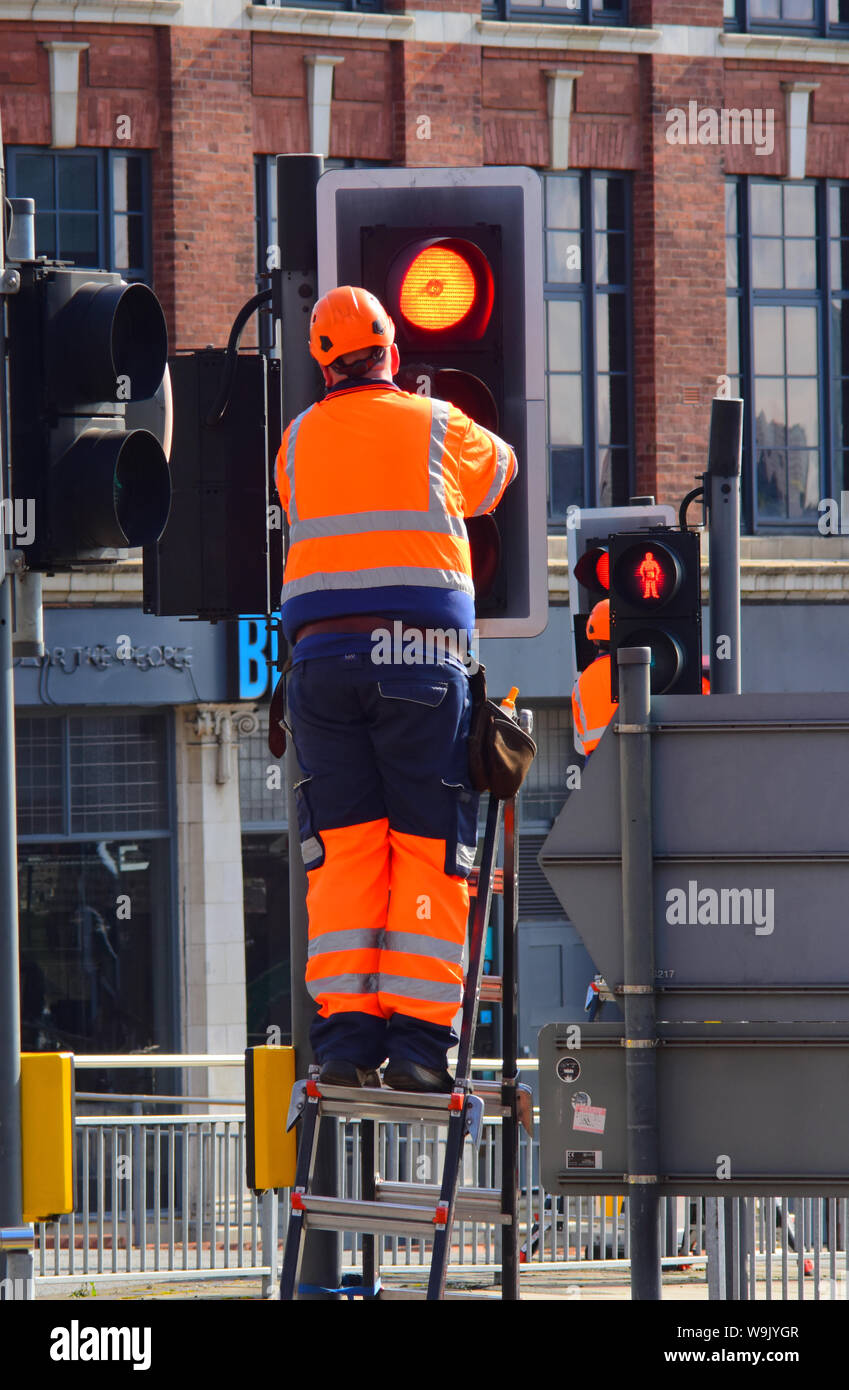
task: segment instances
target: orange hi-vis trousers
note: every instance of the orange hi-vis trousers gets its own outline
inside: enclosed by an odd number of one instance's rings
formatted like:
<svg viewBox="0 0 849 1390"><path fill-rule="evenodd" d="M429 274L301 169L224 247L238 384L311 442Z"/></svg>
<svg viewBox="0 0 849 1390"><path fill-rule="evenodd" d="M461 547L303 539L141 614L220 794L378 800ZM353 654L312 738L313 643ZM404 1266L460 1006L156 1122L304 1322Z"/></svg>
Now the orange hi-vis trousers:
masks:
<svg viewBox="0 0 849 1390"><path fill-rule="evenodd" d="M463 989L462 962L469 903L467 877L474 860L478 799L469 782L467 745L470 711L468 679L461 665L447 662L411 667L374 665L368 653L357 652L296 662L289 679L288 708L303 778L297 789L301 845L308 878L309 950L306 980L320 1010L311 1035L318 1058L344 1058L363 1066L377 1066L388 1055L443 1067Z"/></svg>

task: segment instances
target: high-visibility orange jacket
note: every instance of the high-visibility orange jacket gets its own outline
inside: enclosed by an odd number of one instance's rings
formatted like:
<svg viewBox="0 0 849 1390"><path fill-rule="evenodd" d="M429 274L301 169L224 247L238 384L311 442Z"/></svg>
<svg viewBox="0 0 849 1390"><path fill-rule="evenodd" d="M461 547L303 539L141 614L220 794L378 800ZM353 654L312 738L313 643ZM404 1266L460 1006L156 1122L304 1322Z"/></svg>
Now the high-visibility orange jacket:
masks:
<svg viewBox="0 0 849 1390"><path fill-rule="evenodd" d="M581 674L575 684L572 695L572 708L576 745L585 755L594 751L618 706L611 698L611 659L609 654L601 654Z"/></svg>
<svg viewBox="0 0 849 1390"><path fill-rule="evenodd" d="M294 420L285 431L275 468L278 492L291 524L282 595L283 626L289 640L301 625L323 618L361 613L389 613L416 624L468 629L474 626L474 596L468 539L463 518L492 512L517 469L516 458L510 446L445 401L406 393L387 381L370 381L336 388Z"/></svg>

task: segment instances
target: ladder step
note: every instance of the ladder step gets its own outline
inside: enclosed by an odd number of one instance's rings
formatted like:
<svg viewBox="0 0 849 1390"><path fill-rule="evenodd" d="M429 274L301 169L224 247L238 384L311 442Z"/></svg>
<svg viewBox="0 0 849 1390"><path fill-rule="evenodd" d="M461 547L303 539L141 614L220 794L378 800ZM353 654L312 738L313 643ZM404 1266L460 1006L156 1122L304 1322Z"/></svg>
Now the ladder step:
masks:
<svg viewBox="0 0 849 1390"><path fill-rule="evenodd" d="M479 999L480 1003L501 1003L503 999L503 980L501 976L491 975L484 975L481 980Z"/></svg>
<svg viewBox="0 0 849 1390"><path fill-rule="evenodd" d="M453 1097L449 1094L400 1092L385 1088L362 1088L334 1086L321 1084L321 1114L328 1116L382 1120L386 1122L419 1122L447 1126L451 1117L450 1103Z"/></svg>
<svg viewBox="0 0 849 1390"><path fill-rule="evenodd" d="M436 1229L433 1220L434 1208L409 1204L363 1201L309 1194L300 1197L300 1204L305 1214L304 1229L353 1231L390 1234L395 1236L414 1235L420 1237L433 1238Z"/></svg>
<svg viewBox="0 0 849 1390"><path fill-rule="evenodd" d="M427 1296L426 1289L398 1286L389 1287L382 1285L377 1296L378 1301L412 1300L417 1301L425 1301ZM501 1294L497 1291L490 1292L486 1290L446 1290L442 1296L445 1301L461 1300L488 1301L494 1301L501 1298Z"/></svg>
<svg viewBox="0 0 849 1390"><path fill-rule="evenodd" d="M510 1218L501 1212L501 1193L492 1189L471 1187L457 1187L455 1203L455 1220L485 1221L500 1224L510 1224ZM376 1187L377 1202L382 1203L401 1203L426 1207L433 1213L440 1196L440 1188L438 1184L381 1182Z"/></svg>

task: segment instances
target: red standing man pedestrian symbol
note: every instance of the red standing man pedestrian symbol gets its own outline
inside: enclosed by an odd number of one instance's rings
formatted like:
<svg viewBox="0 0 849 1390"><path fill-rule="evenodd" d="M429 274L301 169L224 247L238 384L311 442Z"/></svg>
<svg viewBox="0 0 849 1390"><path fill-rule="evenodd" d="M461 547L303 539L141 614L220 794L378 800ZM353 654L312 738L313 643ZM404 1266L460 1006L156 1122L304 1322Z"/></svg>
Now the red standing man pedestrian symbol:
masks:
<svg viewBox="0 0 849 1390"><path fill-rule="evenodd" d="M642 598L647 599L660 599L657 586L662 573L661 565L650 550L645 556L638 570L638 574L642 582Z"/></svg>

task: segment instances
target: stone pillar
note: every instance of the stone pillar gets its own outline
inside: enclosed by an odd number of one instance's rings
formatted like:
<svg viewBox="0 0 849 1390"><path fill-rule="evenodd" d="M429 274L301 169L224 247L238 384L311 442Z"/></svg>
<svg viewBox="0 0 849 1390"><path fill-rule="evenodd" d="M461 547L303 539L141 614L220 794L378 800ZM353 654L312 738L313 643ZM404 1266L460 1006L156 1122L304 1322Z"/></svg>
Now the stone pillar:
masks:
<svg viewBox="0 0 849 1390"><path fill-rule="evenodd" d="M176 762L179 898L183 1005L182 1050L189 1053L230 1054L243 1052L246 1042L245 952L241 836L236 732L251 733L256 726L256 715L226 706L208 705L176 709ZM230 1067L190 1072L186 1078L193 1095L243 1096L243 1072Z"/></svg>

